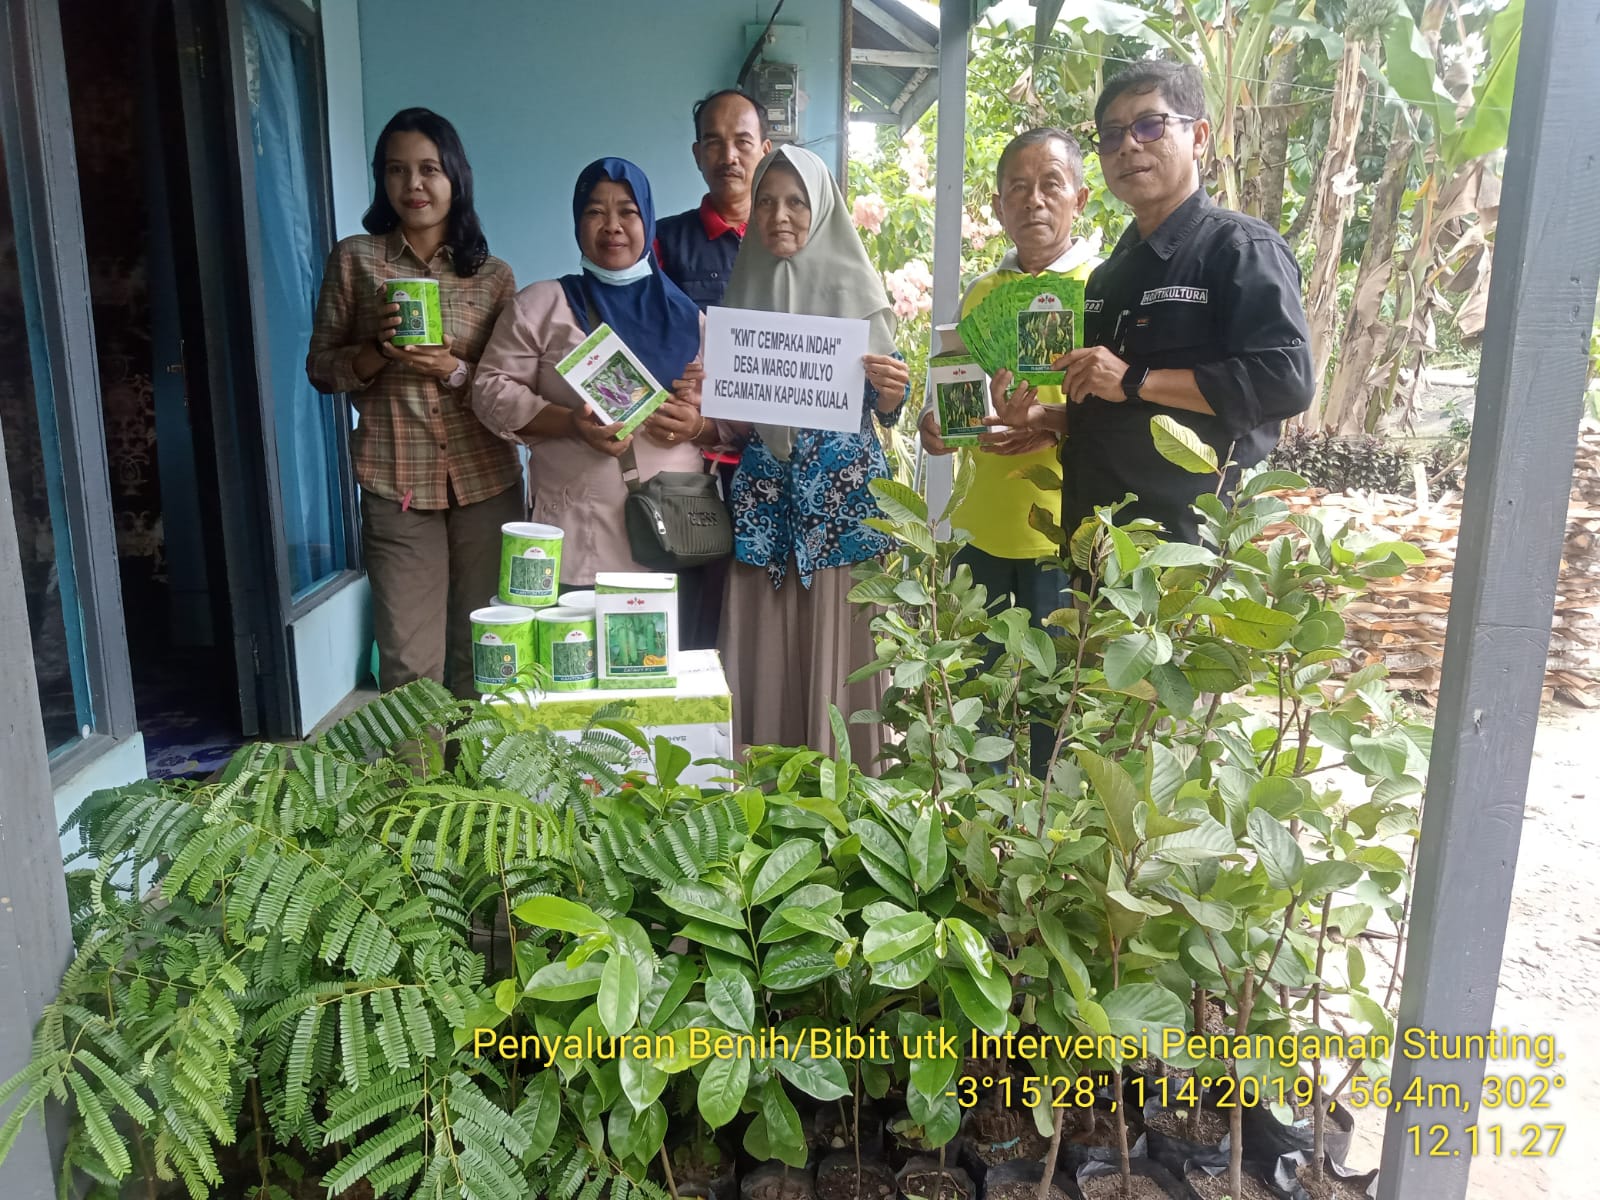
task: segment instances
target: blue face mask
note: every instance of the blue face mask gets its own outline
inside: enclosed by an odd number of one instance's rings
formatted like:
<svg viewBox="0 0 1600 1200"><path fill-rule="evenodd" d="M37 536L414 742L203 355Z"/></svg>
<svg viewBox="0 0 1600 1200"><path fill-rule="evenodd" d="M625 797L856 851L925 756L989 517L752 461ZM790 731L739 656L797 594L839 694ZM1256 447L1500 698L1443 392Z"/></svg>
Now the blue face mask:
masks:
<svg viewBox="0 0 1600 1200"><path fill-rule="evenodd" d="M652 267L649 253L627 268L616 270L604 268L594 263L585 256L580 256L580 265L582 270L605 283L617 286L629 284L652 275Z"/></svg>

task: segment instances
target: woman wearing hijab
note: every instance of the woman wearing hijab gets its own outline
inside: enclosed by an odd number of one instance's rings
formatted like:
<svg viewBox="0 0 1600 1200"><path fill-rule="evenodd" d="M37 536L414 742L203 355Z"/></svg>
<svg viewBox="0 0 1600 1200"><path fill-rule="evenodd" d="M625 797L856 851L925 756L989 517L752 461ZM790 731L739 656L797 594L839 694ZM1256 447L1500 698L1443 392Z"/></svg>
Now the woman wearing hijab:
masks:
<svg viewBox="0 0 1600 1200"><path fill-rule="evenodd" d="M727 307L868 320L870 331L860 431L844 433L755 425L745 445L730 497L735 533L735 557L727 586L722 637L725 663L735 700L736 743L833 746L828 706L834 703L846 718L855 710L876 707L882 692L877 679L847 685L848 674L877 657L866 614L848 601L852 565L883 554L892 543L864 521L881 514L869 490L870 480L888 476L887 462L872 423L895 424L909 393L909 372L894 346L891 304L851 222L848 209L822 159L804 148L784 146L765 157L755 173L752 224L756 236L743 239L723 302ZM881 741L877 725L850 727L851 757L865 768L875 759Z"/></svg>
<svg viewBox="0 0 1600 1200"><path fill-rule="evenodd" d="M562 588L591 586L596 572L645 570L632 557L623 516L626 488L617 458L632 446L642 481L662 471L697 471L704 468L699 446L715 444L717 430L698 411L698 387L681 378L700 353L702 319L695 304L662 273L650 254L656 221L649 184L639 167L621 158L602 158L583 169L574 190L573 213L582 271L520 290L499 318L479 362L472 403L482 423L496 434L529 445L532 520L563 528ZM675 394L628 438L615 439L616 425L605 425L580 405L576 393L556 372L557 365L601 322L610 326L661 384ZM695 571L680 575L680 605L693 612Z"/></svg>

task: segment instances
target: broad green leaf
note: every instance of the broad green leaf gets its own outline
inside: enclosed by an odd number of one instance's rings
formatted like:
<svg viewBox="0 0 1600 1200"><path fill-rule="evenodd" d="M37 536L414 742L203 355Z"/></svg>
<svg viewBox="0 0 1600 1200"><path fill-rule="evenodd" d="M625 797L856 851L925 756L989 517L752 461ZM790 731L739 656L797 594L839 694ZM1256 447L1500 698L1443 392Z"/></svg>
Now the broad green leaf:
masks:
<svg viewBox="0 0 1600 1200"><path fill-rule="evenodd" d="M1007 1031L1007 1007L994 1002L981 985L983 980L958 967L951 967L945 974L951 991L962 1011L975 1027L985 1033L998 1036ZM1010 986L1003 973L997 973L1005 995L1010 998Z"/></svg>
<svg viewBox="0 0 1600 1200"><path fill-rule="evenodd" d="M590 960L570 969L564 961L558 961L540 969L529 980L523 994L535 999L556 1002L571 1000L593 995L600 990L604 966L601 962Z"/></svg>
<svg viewBox="0 0 1600 1200"><path fill-rule="evenodd" d="M1161 648L1157 635L1141 631L1124 635L1115 639L1106 647L1103 663L1107 684L1117 690L1126 690L1146 677L1159 660ZM1171 648L1169 643L1166 648L1169 656Z"/></svg>
<svg viewBox="0 0 1600 1200"><path fill-rule="evenodd" d="M1268 776L1251 785L1247 800L1249 808L1261 808L1278 821L1284 821L1301 814L1311 800L1309 788L1305 781L1279 776Z"/></svg>
<svg viewBox="0 0 1600 1200"><path fill-rule="evenodd" d="M1361 867L1352 862L1336 860L1325 860L1308 864L1303 877L1304 898L1309 901L1321 899L1324 895L1350 886L1359 881L1363 873Z"/></svg>
<svg viewBox="0 0 1600 1200"><path fill-rule="evenodd" d="M1230 831L1212 818L1206 815L1194 828L1151 839L1145 849L1148 855L1163 862L1181 863L1206 861L1235 852L1236 846Z"/></svg>
<svg viewBox="0 0 1600 1200"><path fill-rule="evenodd" d="M804 1167L808 1154L808 1147L799 1115L777 1077L773 1076L766 1083L761 1096L761 1114L766 1123L766 1131L773 1154L796 1169Z"/></svg>
<svg viewBox="0 0 1600 1200"><path fill-rule="evenodd" d="M1263 493L1282 490L1304 490L1309 486L1308 481L1303 477L1293 472L1284 470L1263 470L1245 482L1236 492L1236 501L1241 504Z"/></svg>
<svg viewBox="0 0 1600 1200"><path fill-rule="evenodd" d="M1383 29L1383 75L1401 98L1427 112L1437 128L1447 134L1455 128L1455 100L1443 86L1432 50L1405 4L1394 5L1394 13Z"/></svg>
<svg viewBox="0 0 1600 1200"><path fill-rule="evenodd" d="M516 980L511 978L500 980L494 991L493 1001L494 1007L504 1014L508 1015L514 1011L519 1001L519 995Z"/></svg>
<svg viewBox="0 0 1600 1200"><path fill-rule="evenodd" d="M871 854L892 871L908 881L911 877L909 865L905 851L900 841L893 833L877 822L863 818L850 822L850 830L860 837L863 852Z"/></svg>
<svg viewBox="0 0 1600 1200"><path fill-rule="evenodd" d="M753 957L743 935L723 926L690 919L678 933L690 941L754 962Z"/></svg>
<svg viewBox="0 0 1600 1200"><path fill-rule="evenodd" d="M606 932L607 922L588 907L556 896L542 895L528 898L514 909L515 916L529 924L581 935L588 935Z"/></svg>
<svg viewBox="0 0 1600 1200"><path fill-rule="evenodd" d="M1088 996L1089 977L1087 969L1073 944L1065 927L1055 915L1045 914L1038 918L1038 928L1050 953L1062 970L1069 988L1075 1000L1081 1005Z"/></svg>
<svg viewBox="0 0 1600 1200"><path fill-rule="evenodd" d="M1346 632L1345 622L1338 614L1330 610L1319 610L1305 615L1293 633L1291 643L1297 651L1306 654L1320 650L1337 648L1343 644Z"/></svg>
<svg viewBox="0 0 1600 1200"><path fill-rule="evenodd" d="M912 489L892 479L883 478L872 480L868 485L886 519L897 523L926 525L928 518L928 508L925 500Z"/></svg>
<svg viewBox="0 0 1600 1200"><path fill-rule="evenodd" d="M836 1058L813 1058L807 1043L802 1040L798 1053L793 1056L778 1054L771 1060L778 1073L795 1086L818 1100L825 1101L837 1100L851 1094L843 1063Z"/></svg>
<svg viewBox="0 0 1600 1200"><path fill-rule="evenodd" d="M959 955L973 973L982 976L990 976L994 971L995 967L992 949L987 940L967 922L959 918L949 916L943 922L950 942L955 946Z"/></svg>
<svg viewBox="0 0 1600 1200"><path fill-rule="evenodd" d="M639 982L636 964L630 954L620 949L612 952L606 960L602 972L600 989L596 1002L603 1027L613 1036L619 1036L633 1027L637 1017L639 1002Z"/></svg>
<svg viewBox="0 0 1600 1200"><path fill-rule="evenodd" d="M761 977L762 985L775 992L787 992L798 991L834 974L838 969L834 963L834 947L829 939L814 936L783 943L764 956Z"/></svg>
<svg viewBox="0 0 1600 1200"><path fill-rule="evenodd" d="M517 1111L518 1124L530 1134L532 1140L528 1148L529 1161L542 1157L549 1149L554 1140L561 1113L561 1097L557 1072L545 1070L540 1072L528 1083L523 1100Z"/></svg>
<svg viewBox="0 0 1600 1200"><path fill-rule="evenodd" d="M821 863L821 847L815 842L808 839L788 841L779 846L764 861L754 883L750 902L752 906L765 904L796 886L810 875Z"/></svg>
<svg viewBox="0 0 1600 1200"><path fill-rule="evenodd" d="M1193 684L1185 673L1171 662L1162 662L1152 667L1147 677L1150 684L1155 690L1162 706L1178 717L1188 717L1192 713L1197 697Z"/></svg>
<svg viewBox="0 0 1600 1200"><path fill-rule="evenodd" d="M923 912L910 912L873 925L867 929L862 945L864 960L875 964L900 958L916 949L931 939L934 932L934 922Z"/></svg>
<svg viewBox="0 0 1600 1200"><path fill-rule="evenodd" d="M748 1087L751 1070L750 1059L736 1054L725 1057L713 1057L708 1063L698 1085L696 1095L697 1108L709 1127L714 1130L728 1124L738 1113Z"/></svg>
<svg viewBox="0 0 1600 1200"><path fill-rule="evenodd" d="M1195 432L1169 416L1162 415L1152 418L1151 429L1156 451L1168 461L1186 471L1196 474L1217 474L1219 470L1216 451L1204 443Z"/></svg>
<svg viewBox="0 0 1600 1200"><path fill-rule="evenodd" d="M1238 913L1233 905L1225 902L1198 898L1187 894L1178 889L1167 889L1160 893L1185 912L1199 925L1217 932L1228 932L1234 928L1238 920Z"/></svg>
<svg viewBox="0 0 1600 1200"><path fill-rule="evenodd" d="M1350 853L1350 861L1374 871L1385 872L1404 872L1406 868L1405 860L1392 848L1384 846L1367 846Z"/></svg>
<svg viewBox="0 0 1600 1200"><path fill-rule="evenodd" d="M1295 890L1305 869L1304 855L1298 844L1285 827L1260 808L1249 811L1247 819L1247 830L1258 859L1266 872L1269 884L1277 890Z"/></svg>
<svg viewBox="0 0 1600 1200"><path fill-rule="evenodd" d="M926 1054L927 1046L925 1042L923 1048L924 1052L910 1062L910 1076L912 1087L925 1096L941 1096L950 1087L958 1069L962 1064L962 1056L937 1053Z"/></svg>
<svg viewBox="0 0 1600 1200"><path fill-rule="evenodd" d="M933 891L944 879L948 860L943 815L926 809L918 818L908 840L908 854L913 882L922 893Z"/></svg>
<svg viewBox="0 0 1600 1200"><path fill-rule="evenodd" d="M908 990L918 986L928 978L938 963L932 945L928 944L906 956L872 967L872 980L876 985L893 990Z"/></svg>
<svg viewBox="0 0 1600 1200"><path fill-rule="evenodd" d="M624 1053L618 1060L619 1078L623 1092L636 1111L643 1111L660 1096L669 1079L668 1073L651 1060Z"/></svg>
<svg viewBox="0 0 1600 1200"><path fill-rule="evenodd" d="M1170 1028L1186 1029L1187 1011L1183 1000L1159 984L1136 983L1118 987L1105 997L1103 1003L1104 1014L1112 1032L1120 1037L1147 1035L1150 1046L1160 1046L1162 1030Z"/></svg>
<svg viewBox="0 0 1600 1200"><path fill-rule="evenodd" d="M1015 479L1024 479L1048 494L1060 493L1063 479L1059 473L1041 464L1034 464L1025 468L1011 471L1008 477Z"/></svg>
<svg viewBox="0 0 1600 1200"><path fill-rule="evenodd" d="M1135 895L1125 889L1112 888L1107 890L1106 895L1108 900L1131 912L1141 913L1152 916L1161 916L1171 911L1168 906L1156 900Z"/></svg>
<svg viewBox="0 0 1600 1200"><path fill-rule="evenodd" d="M1152 744L1147 768L1148 772L1150 798L1158 809L1165 810L1172 804L1185 780L1188 769L1184 760L1174 750L1158 740Z"/></svg>
<svg viewBox="0 0 1600 1200"><path fill-rule="evenodd" d="M683 915L726 928L743 931L745 924L737 905L729 896L708 884L695 882L668 885L657 893L665 904Z"/></svg>
<svg viewBox="0 0 1600 1200"><path fill-rule="evenodd" d="M1214 552L1204 547L1180 542L1163 542L1144 553L1141 565L1159 569L1198 566L1210 568L1218 561Z"/></svg>
<svg viewBox="0 0 1600 1200"><path fill-rule="evenodd" d="M713 1013L728 1029L747 1033L754 1032L756 1016L755 998L750 982L742 974L717 972L707 980L704 989L706 1002Z"/></svg>
<svg viewBox="0 0 1600 1200"><path fill-rule="evenodd" d="M1029 628L1024 632L1022 646L1023 656L1036 670L1045 675L1053 675L1057 666L1057 657L1053 640L1047 632L1041 629Z"/></svg>
<svg viewBox="0 0 1600 1200"><path fill-rule="evenodd" d="M1093 1032L1106 1036L1112 1033L1110 1023L1105 1011L1099 1003L1091 999L1079 999L1077 1003L1080 1016Z"/></svg>
<svg viewBox="0 0 1600 1200"><path fill-rule="evenodd" d="M671 1016L692 988L697 977L695 969L685 966L687 960L681 955L668 955L661 962L650 986L641 997L639 1009L639 1024L651 1030Z"/></svg>
<svg viewBox="0 0 1600 1200"><path fill-rule="evenodd" d="M1122 766L1086 748L1081 748L1075 753L1079 763L1088 777L1090 785L1105 810L1108 830L1111 834L1118 850L1125 856L1132 852L1138 840L1134 822L1134 810L1137 799L1134 781Z"/></svg>
<svg viewBox="0 0 1600 1200"><path fill-rule="evenodd" d="M925 1145L935 1148L948 1143L959 1132L963 1113L955 1096L941 1093L936 1096L928 1096L919 1089L912 1087L907 1090L907 1107L912 1117L923 1128Z"/></svg>
<svg viewBox="0 0 1600 1200"><path fill-rule="evenodd" d="M914 579L905 579L896 583L894 589L894 595L900 602L915 607L928 605L931 599L928 593L921 583Z"/></svg>
<svg viewBox="0 0 1600 1200"><path fill-rule="evenodd" d="M992 735L986 735L976 739L970 758L980 762L990 763L1001 762L1008 758L1014 749L1014 742L1010 739Z"/></svg>

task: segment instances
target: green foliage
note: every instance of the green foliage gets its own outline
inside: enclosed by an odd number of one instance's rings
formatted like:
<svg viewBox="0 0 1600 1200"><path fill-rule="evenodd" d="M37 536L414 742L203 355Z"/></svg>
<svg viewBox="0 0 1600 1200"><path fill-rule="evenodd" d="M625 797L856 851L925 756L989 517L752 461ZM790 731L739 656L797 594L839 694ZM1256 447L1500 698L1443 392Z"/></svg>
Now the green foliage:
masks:
<svg viewBox="0 0 1600 1200"><path fill-rule="evenodd" d="M25 1121L50 1097L71 1104L76 1115L69 1163L107 1188L131 1175L180 1182L189 1195L287 1195L288 1161L314 1162L334 1195L365 1179L379 1195L521 1199L555 1132L551 1097L455 1053L455 1034L480 1007L489 960L473 928L492 922L495 908L592 874L579 834L590 827L590 768L614 780L624 757L607 735L592 733L577 745L523 725L514 708L460 704L434 684L420 681L375 700L308 746L253 746L239 752L216 784L150 783L93 795L70 817L90 865L75 873L77 955L40 1023L30 1067L0 1086L0 1104L15 1100L0 1130L1 1159ZM447 771L440 729L453 729L454 765Z"/></svg>
<svg viewBox="0 0 1600 1200"><path fill-rule="evenodd" d="M720 1161L734 1135L751 1157L803 1167L812 1151L802 1110L904 1096L897 1135L927 1149L948 1145L963 1121L952 1085L973 1032L1102 1036L1089 1055L1030 1064L1040 1076L1122 1071L1136 1055L1124 1041L1183 1027L1210 1001L1242 1032L1315 1032L1334 994L1357 1026L1386 1032L1391 1018L1369 991L1354 934L1403 904L1429 740L1372 669L1354 670L1345 653L1345 605L1419 557L1406 543L1364 544L1299 517L1269 543L1262 534L1290 517L1276 490L1305 486L1299 475L1270 469L1248 478L1231 501L1200 495L1203 545L1166 544L1146 522L1117 523L1118 504L1060 536L1059 565L1075 578L1072 602L1037 626L975 585L921 495L890 479L873 485L894 554L858 567L851 599L868 607L884 702L850 720L883 722L894 734L880 764L851 761L844 714L830 711L837 756L804 747L754 747L717 791L683 783L684 752L608 712L573 745L510 705L462 705L427 683L386 696L310 746L248 748L214 784L145 784L92 797L72 819L95 865L74 883L79 953L39 1027L34 1062L1 1088L0 1154L50 1096L73 1106L70 1163L110 1196L122 1180L174 1181L192 1196L288 1197L298 1168L332 1195L367 1184L380 1196L661 1200L657 1163ZM1219 467L1206 451L1158 420L1156 447L1204 483ZM1204 1064L1175 1052L1171 1066L1285 1079L1297 1064L1244 1060ZM1052 740L1043 779L1028 772L1031 731L1042 724ZM651 756L648 772L625 769L635 749ZM1033 1111L1042 1134L1053 1132L1047 1102ZM836 1030L884 1039L841 1045Z"/></svg>
<svg viewBox="0 0 1600 1200"><path fill-rule="evenodd" d="M1329 929L1358 930L1377 910L1399 917L1407 872L1390 841L1413 837L1430 736L1387 692L1380 669L1354 670L1344 651L1344 605L1421 555L1407 544L1365 545L1296 518L1292 533L1258 545L1261 531L1290 517L1274 490L1306 485L1289 471L1265 471L1246 482L1230 505L1202 494L1203 545L1167 545L1143 521L1117 526L1113 505L1064 537L1062 567L1077 578L1072 604L1034 630L1021 610L990 603L924 514L895 503L881 525L899 544L894 561L862 567L853 598L882 608L872 620L880 656L872 666L891 678L879 718L903 735L880 785L914 784L952 814L948 842L961 900L995 916L1021 1022L1052 1034L1146 1035L1153 1049L1164 1026L1190 1029L1193 998L1217 997L1244 1033L1319 1029L1324 997L1343 993L1358 1018L1385 1032L1389 1016L1365 992L1361 969L1328 969ZM928 918L915 911L886 917L862 948L867 957L912 952L926 940ZM1047 778L1032 779L1019 746L1038 722L1055 730ZM1169 429L1153 423L1158 449L1186 470L1217 469ZM1040 1072L1120 1071L1130 1055L1114 1048L1091 1060L1039 1064ZM1290 1063L1238 1061L1208 1070L1293 1080ZM1316 785L1336 753L1360 781L1353 790ZM986 1012L973 1000L966 1013L982 1029ZM1172 1067L1204 1066L1178 1053Z"/></svg>

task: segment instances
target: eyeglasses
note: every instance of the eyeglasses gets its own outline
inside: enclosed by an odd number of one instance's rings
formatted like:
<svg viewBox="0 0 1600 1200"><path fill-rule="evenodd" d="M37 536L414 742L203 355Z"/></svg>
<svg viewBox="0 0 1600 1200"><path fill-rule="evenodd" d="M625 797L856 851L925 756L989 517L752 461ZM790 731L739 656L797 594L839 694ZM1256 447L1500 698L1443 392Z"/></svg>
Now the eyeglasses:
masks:
<svg viewBox="0 0 1600 1200"><path fill-rule="evenodd" d="M1160 140L1164 136L1168 122L1194 122L1201 118L1164 112L1144 115L1127 126L1103 126L1091 141L1092 148L1102 156L1116 152L1123 143L1125 136L1131 135L1136 143L1147 144Z"/></svg>

